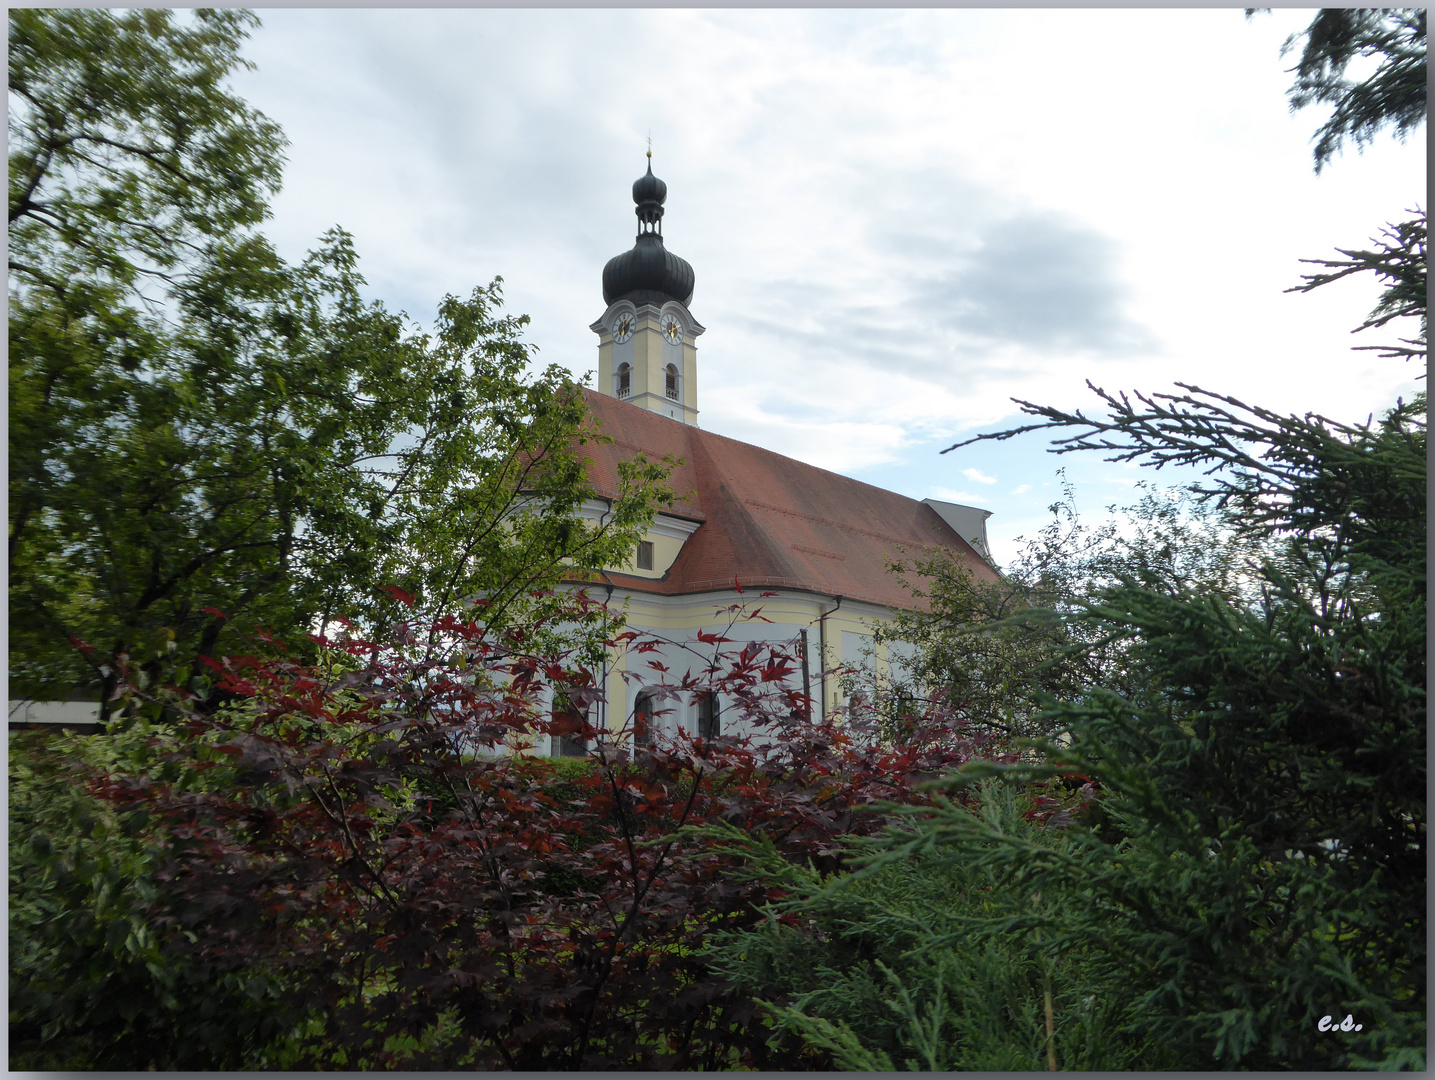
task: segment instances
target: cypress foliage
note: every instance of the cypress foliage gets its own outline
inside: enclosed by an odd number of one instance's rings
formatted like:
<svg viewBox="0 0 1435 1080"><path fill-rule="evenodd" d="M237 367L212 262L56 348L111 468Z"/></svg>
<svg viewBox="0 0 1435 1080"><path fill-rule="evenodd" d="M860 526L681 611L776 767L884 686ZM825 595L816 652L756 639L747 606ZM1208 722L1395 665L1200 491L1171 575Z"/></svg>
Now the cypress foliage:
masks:
<svg viewBox="0 0 1435 1080"><path fill-rule="evenodd" d="M1083 427L1067 444L1225 465L1205 489L1244 548L1266 547L1241 593L1214 592L1152 572L1120 577L1062 616L1081 625L1073 636L1126 656L1126 692L1097 687L1065 700L1045 696L1041 724L1065 737L1033 743L1041 764L967 766L950 784L995 776L1021 786L1088 778L1088 806L1058 813L1048 790L1013 824L1013 812L975 814L956 802L900 812L908 821L865 847L868 864L856 881L808 882L781 911L790 924L728 942L722 954L733 978L775 1003L784 1022L851 1068L1043 1068L1055 1059L1073 1068L1423 1068L1425 1029L1425 432L1423 396L1365 427L1286 417L1197 391L1136 401L1106 395L1111 417L1095 420L1030 406L1046 426ZM1095 1028L1083 1019L1087 999L1100 1008ZM1047 994L1053 1011L1050 1039L1043 1037Z"/></svg>

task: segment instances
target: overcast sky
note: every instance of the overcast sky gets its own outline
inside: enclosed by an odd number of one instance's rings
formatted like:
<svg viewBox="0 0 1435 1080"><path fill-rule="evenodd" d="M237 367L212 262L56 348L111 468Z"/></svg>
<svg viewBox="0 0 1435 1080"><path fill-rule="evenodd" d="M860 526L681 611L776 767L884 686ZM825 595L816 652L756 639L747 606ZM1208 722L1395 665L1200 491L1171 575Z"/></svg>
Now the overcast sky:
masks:
<svg viewBox="0 0 1435 1080"><path fill-rule="evenodd" d="M1125 498L1148 470L1046 454L1038 436L938 455L952 441L1013 422L1012 396L1069 408L1091 404L1086 379L1109 389L1160 391L1184 380L1281 410L1359 420L1417 389L1410 367L1353 350L1350 332L1376 299L1373 284L1340 284L1310 295L1283 294L1303 272L1299 260L1358 245L1425 197L1425 135L1345 153L1316 178L1309 149L1320 114L1288 112L1282 41L1310 19L1308 9L1245 17L1239 11L269 10L244 51L258 69L235 78L238 92L284 127L292 146L270 233L287 256L298 257L335 223L353 232L372 295L428 324L439 299L502 275L509 311L528 314L539 357L581 374L594 370L603 263L631 246L637 228L630 193L651 134L654 172L669 184L664 239L697 273L692 315L708 329L698 342L701 425L917 498L936 497L993 509L989 527L998 560L1043 523L1063 464L1088 512Z"/></svg>

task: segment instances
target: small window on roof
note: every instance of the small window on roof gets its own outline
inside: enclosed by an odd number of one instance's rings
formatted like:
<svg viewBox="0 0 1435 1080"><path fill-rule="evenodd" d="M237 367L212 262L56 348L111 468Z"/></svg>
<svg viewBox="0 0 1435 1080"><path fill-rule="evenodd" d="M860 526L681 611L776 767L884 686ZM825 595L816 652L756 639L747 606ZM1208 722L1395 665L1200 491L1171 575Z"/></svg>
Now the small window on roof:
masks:
<svg viewBox="0 0 1435 1080"><path fill-rule="evenodd" d="M654 566L654 544L650 541L639 541L637 545L636 565L638 569L652 570Z"/></svg>

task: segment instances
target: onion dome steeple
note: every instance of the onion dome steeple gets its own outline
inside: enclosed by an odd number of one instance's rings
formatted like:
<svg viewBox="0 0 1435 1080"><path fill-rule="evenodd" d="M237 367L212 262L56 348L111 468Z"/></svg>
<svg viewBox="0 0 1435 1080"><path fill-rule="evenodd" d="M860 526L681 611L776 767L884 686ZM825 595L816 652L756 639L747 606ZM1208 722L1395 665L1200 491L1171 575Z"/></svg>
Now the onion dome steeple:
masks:
<svg viewBox="0 0 1435 1080"><path fill-rule="evenodd" d="M652 173L650 149L647 172L633 184L632 195L640 225L634 248L608 261L602 276L604 302L610 304L622 298L637 304L662 304L674 299L687 307L694 293L695 277L691 264L665 250L661 232L661 223L667 191L666 184Z"/></svg>
<svg viewBox="0 0 1435 1080"><path fill-rule="evenodd" d="M661 233L661 221L667 191L665 182L653 175L651 164L651 149L647 154L648 160L647 173L632 185L632 196L636 206L635 212L640 222L640 231L656 231Z"/></svg>

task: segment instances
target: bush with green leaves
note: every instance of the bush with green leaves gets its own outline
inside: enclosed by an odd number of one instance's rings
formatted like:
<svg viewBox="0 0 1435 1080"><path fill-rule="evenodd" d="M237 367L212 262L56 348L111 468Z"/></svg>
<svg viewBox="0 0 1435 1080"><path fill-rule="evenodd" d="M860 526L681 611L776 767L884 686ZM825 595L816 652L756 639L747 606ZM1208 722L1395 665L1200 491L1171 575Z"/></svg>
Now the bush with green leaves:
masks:
<svg viewBox="0 0 1435 1080"><path fill-rule="evenodd" d="M225 781L220 775L178 771L161 760L179 744L173 733L140 722L128 731L101 736L58 736L43 732L12 732L9 750L9 1067L24 1070L236 1068L262 1066L301 1018L280 1007L278 983L260 973L218 974L202 963L178 963L165 931L149 915L165 892L163 838L145 810L118 808L89 791L84 778L95 773L138 775L194 792Z"/></svg>
<svg viewBox="0 0 1435 1080"><path fill-rule="evenodd" d="M1228 527L1221 512L1186 490L1159 488L1142 481L1138 501L1126 507L1107 507L1111 517L1095 526L1083 522L1076 509L1074 488L1063 483L1063 499L1050 507L1050 523L1023 544L996 582L977 581L966 564L938 551L893 565L894 573L918 572L905 580L918 604L874 631L874 637L906 660L896 675L853 679L854 685L878 711L894 713L936 696L974 727L1009 738L1055 736L1034 697L1039 694L1068 700L1098 686L1128 694L1139 692L1144 674L1129 662L1124 644L1093 625L1065 618L1104 589L1124 579L1167 582L1236 599L1259 589L1249 565L1262 556L1279 560L1279 550L1263 538L1240 534Z"/></svg>

